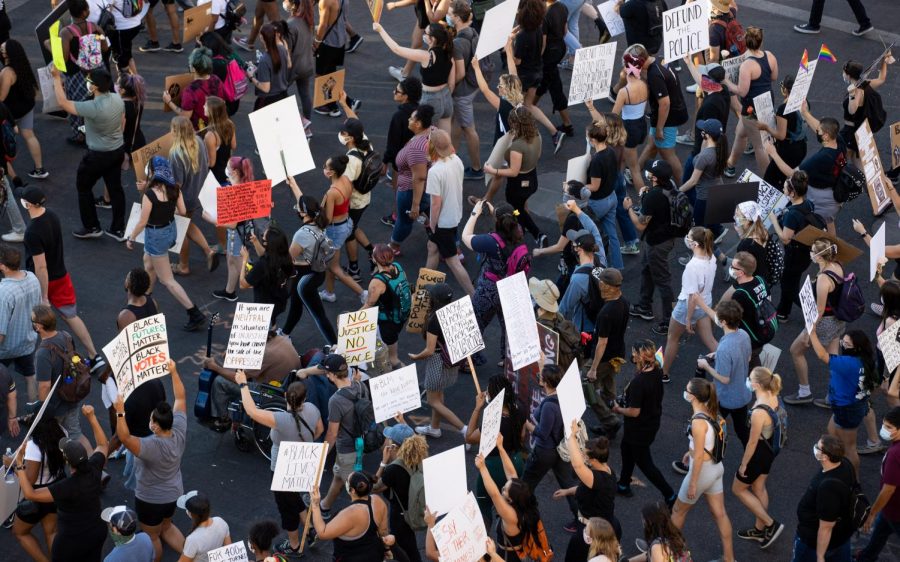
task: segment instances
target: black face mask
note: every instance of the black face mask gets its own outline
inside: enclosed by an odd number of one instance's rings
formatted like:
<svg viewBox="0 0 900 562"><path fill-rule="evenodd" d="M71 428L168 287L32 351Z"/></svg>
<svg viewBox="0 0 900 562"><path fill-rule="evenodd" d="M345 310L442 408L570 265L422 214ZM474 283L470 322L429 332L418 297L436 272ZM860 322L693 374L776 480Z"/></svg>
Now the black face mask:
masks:
<svg viewBox="0 0 900 562"><path fill-rule="evenodd" d="M817 142L821 144L823 143L823 137L821 134L817 133L816 136Z"/></svg>
<svg viewBox="0 0 900 562"><path fill-rule="evenodd" d="M840 354L847 356L858 356L859 354L855 348L851 348L845 347L842 341L839 345Z"/></svg>

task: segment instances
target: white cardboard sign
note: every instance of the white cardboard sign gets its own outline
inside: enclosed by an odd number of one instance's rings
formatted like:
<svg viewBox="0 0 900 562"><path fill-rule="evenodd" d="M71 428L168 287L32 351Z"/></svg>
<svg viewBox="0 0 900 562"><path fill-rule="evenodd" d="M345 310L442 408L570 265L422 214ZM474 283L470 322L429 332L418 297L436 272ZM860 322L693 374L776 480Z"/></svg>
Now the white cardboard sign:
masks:
<svg viewBox="0 0 900 562"><path fill-rule="evenodd" d="M560 407L566 437L570 436L572 421L576 420L580 420L586 409L586 404L582 387L580 373L577 359L572 361L568 369L556 389Z"/></svg>
<svg viewBox="0 0 900 562"><path fill-rule="evenodd" d="M109 343L102 350L107 359L115 379L118 390L126 398L139 386L145 382L165 376L169 373L168 362L170 358L168 345L166 321L163 313L135 321L128 325Z"/></svg>
<svg viewBox="0 0 900 562"><path fill-rule="evenodd" d="M807 276L801 288L799 295L803 313L806 331L810 333L813 326L818 319L818 312L815 294L813 292L810 277Z"/></svg>
<svg viewBox="0 0 900 562"><path fill-rule="evenodd" d="M584 184L587 184L587 176L589 168L591 156L590 154L586 154L569 159L567 164L566 181L578 181Z"/></svg>
<svg viewBox="0 0 900 562"><path fill-rule="evenodd" d="M378 306L357 311L340 314L338 322L338 339L337 348L335 352L344 356L349 367L373 361L375 356L376 345Z"/></svg>
<svg viewBox="0 0 900 562"><path fill-rule="evenodd" d="M743 54L726 58L720 61L720 63L726 73L726 77L735 84L737 84L739 80L739 73L741 64L745 61L748 56L746 52Z"/></svg>
<svg viewBox="0 0 900 562"><path fill-rule="evenodd" d="M508 0L486 11L483 21L482 29L476 50L476 58L481 59L504 47L512 30L519 4L518 0Z"/></svg>
<svg viewBox="0 0 900 562"><path fill-rule="evenodd" d="M885 223L883 223L871 239L870 246L870 281L874 281L876 274L879 260L885 256Z"/></svg>
<svg viewBox="0 0 900 562"><path fill-rule="evenodd" d="M273 186L286 180L287 175L295 176L314 168L315 164L303 129L300 115L295 96L291 95L284 99L248 114L259 155L267 178L271 180Z"/></svg>
<svg viewBox="0 0 900 562"><path fill-rule="evenodd" d="M624 22L619 14L615 9L617 3L616 0L609 0L596 5L597 9L605 23L611 37L614 37L625 32Z"/></svg>
<svg viewBox="0 0 900 562"><path fill-rule="evenodd" d="M428 508L438 516L449 512L459 505L465 498L467 493L466 470L464 444L435 455L431 455L423 460L424 491Z"/></svg>
<svg viewBox="0 0 900 562"><path fill-rule="evenodd" d="M456 363L485 348L481 333L475 316L470 297L466 295L440 309L436 312L452 364Z"/></svg>
<svg viewBox="0 0 900 562"><path fill-rule="evenodd" d="M593 100L606 97L609 93L615 61L616 47L617 43L615 41L607 43L579 49L575 52L575 56L568 98L570 105L581 103L587 100Z"/></svg>
<svg viewBox="0 0 900 562"><path fill-rule="evenodd" d="M248 562L249 560L246 548L243 541L238 541L207 552L207 556L208 562Z"/></svg>
<svg viewBox="0 0 900 562"><path fill-rule="evenodd" d="M786 102L784 113L786 115L799 110L807 96L813 78L818 60L810 60L807 64L807 68L805 71L802 67L798 68L797 74L793 86Z"/></svg>
<svg viewBox="0 0 900 562"><path fill-rule="evenodd" d="M508 341L509 352L513 369L517 370L527 365L540 361L540 342L531 297L525 272L520 272L512 276L504 278L497 282L497 289L506 326L515 327L509 334Z"/></svg>
<svg viewBox="0 0 900 562"><path fill-rule="evenodd" d="M892 374L900 364L900 341L898 341L898 330L900 330L900 321L895 321L890 327L882 332L878 337L878 345L882 352L885 360L886 375Z"/></svg>
<svg viewBox="0 0 900 562"><path fill-rule="evenodd" d="M758 182L759 186L758 191L757 203L761 211L764 224L767 228L772 225L768 217L769 213L773 212L777 215L782 210L787 207L790 201L788 197L779 189L766 182L760 177L749 170L745 169L738 179L740 183Z"/></svg>
<svg viewBox="0 0 900 562"><path fill-rule="evenodd" d="M211 171L207 176L199 193L198 198L204 211L214 223L217 217L217 195L216 190L221 186Z"/></svg>
<svg viewBox="0 0 900 562"><path fill-rule="evenodd" d="M482 423L480 433L479 453L484 457L491 453L496 446L496 441L499 434L502 417L503 402L505 397L505 389L502 389L498 395L486 406L482 415Z"/></svg>
<svg viewBox="0 0 900 562"><path fill-rule="evenodd" d="M290 441L285 441L280 443L274 472L270 488L272 491L309 492L318 487L321 475L319 471L320 461L327 455L328 443L309 443Z"/></svg>
<svg viewBox="0 0 900 562"><path fill-rule="evenodd" d="M765 344L760 353L759 357L761 365L773 372L776 372L776 367L781 354L781 349L771 344Z"/></svg>
<svg viewBox="0 0 900 562"><path fill-rule="evenodd" d="M237 302L224 361L223 367L229 369L260 369L263 362L268 333L275 304L260 304Z"/></svg>
<svg viewBox="0 0 900 562"><path fill-rule="evenodd" d="M664 58L666 62L674 62L686 56L709 49L709 6L707 2L692 2L663 12L663 36Z"/></svg>
<svg viewBox="0 0 900 562"><path fill-rule="evenodd" d="M373 378L369 379L371 397L376 423L393 418L397 412L404 413L415 410L421 407L421 396L419 392L416 363L407 366Z"/></svg>
<svg viewBox="0 0 900 562"><path fill-rule="evenodd" d="M168 251L176 254L180 253L188 228L190 224L190 219L176 214L174 218L176 226L176 239L175 244ZM137 225L140 218L141 210L141 205L135 202L132 206L125 230L125 236L128 238L132 237L132 233ZM145 239L146 227L137 236L134 241L140 244L145 244Z"/></svg>
<svg viewBox="0 0 900 562"><path fill-rule="evenodd" d="M469 491L462 504L457 506L434 526L431 531L440 554L440 562L473 562L481 560L486 551L487 535L485 525L473 493Z"/></svg>
<svg viewBox="0 0 900 562"><path fill-rule="evenodd" d="M758 121L766 124L773 130L777 128L774 108L771 91L766 91L753 98L753 105L756 117ZM771 139L771 135L767 132L761 131L762 139L765 143L767 139Z"/></svg>

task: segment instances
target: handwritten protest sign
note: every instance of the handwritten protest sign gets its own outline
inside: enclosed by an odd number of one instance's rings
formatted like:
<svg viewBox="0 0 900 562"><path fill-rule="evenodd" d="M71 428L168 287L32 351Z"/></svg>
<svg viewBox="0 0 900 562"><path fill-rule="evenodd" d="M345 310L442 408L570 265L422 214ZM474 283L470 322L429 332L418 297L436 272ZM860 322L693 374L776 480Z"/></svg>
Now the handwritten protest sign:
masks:
<svg viewBox="0 0 900 562"><path fill-rule="evenodd" d="M309 492L318 487L321 476L321 466L327 455L328 443L309 443L290 441L283 441L279 445L275 468L270 489L274 491L297 492Z"/></svg>
<svg viewBox="0 0 900 562"><path fill-rule="evenodd" d="M181 107L181 97L184 90L194 79L191 73L180 74L165 76L164 89L171 97L173 103L177 106ZM171 112L169 104L163 104L163 112Z"/></svg>
<svg viewBox="0 0 900 562"><path fill-rule="evenodd" d="M268 333L274 308L274 304L260 304L239 302L236 306L223 366L228 369L260 369L263 361Z"/></svg>
<svg viewBox="0 0 900 562"><path fill-rule="evenodd" d="M872 237L870 243L870 281L874 281L877 271L880 259L885 257L885 246L886 242L885 237L885 222L880 227Z"/></svg>
<svg viewBox="0 0 900 562"><path fill-rule="evenodd" d="M900 322L894 322L891 326L883 331L878 337L878 347L882 352L884 357L886 370L885 375L892 374L900 364L900 331Z"/></svg>
<svg viewBox="0 0 900 562"><path fill-rule="evenodd" d="M431 530L432 535L439 552L441 562L473 562L481 560L486 551L487 532L477 502L473 493L469 491L463 502L437 523Z"/></svg>
<svg viewBox="0 0 900 562"><path fill-rule="evenodd" d="M376 424L392 418L399 412L404 413L421 408L421 397L418 384L416 365L412 364L385 374L369 379L369 385Z"/></svg>
<svg viewBox="0 0 900 562"><path fill-rule="evenodd" d="M139 221L141 212L141 205L135 202L132 206L125 230L125 237L133 239L133 241L144 245L146 228L141 231L136 238L132 234ZM188 228L190 224L190 219L176 214L174 218L176 226L176 238L175 245L168 249L169 251L176 254L180 253Z"/></svg>
<svg viewBox="0 0 900 562"><path fill-rule="evenodd" d="M133 390L147 381L162 377L169 373L167 364L170 358L167 337L167 330L165 317L162 313L135 321L125 327L103 350L114 376L118 390L126 400Z"/></svg>
<svg viewBox="0 0 900 562"><path fill-rule="evenodd" d="M244 541L239 541L207 552L207 558L208 562L248 562L249 560Z"/></svg>
<svg viewBox="0 0 900 562"><path fill-rule="evenodd" d="M725 71L727 79L736 84L739 82L739 72L741 64L745 61L748 56L746 52L740 55L729 57L719 62Z"/></svg>
<svg viewBox="0 0 900 562"><path fill-rule="evenodd" d="M410 333L421 333L426 329L425 322L431 308L430 303L430 296L426 288L429 285L445 282L446 274L439 271L426 268L420 268L415 288L415 294L413 295L409 319L407 323L406 331Z"/></svg>
<svg viewBox="0 0 900 562"><path fill-rule="evenodd" d="M764 224L767 228L771 225L768 215L773 212L777 215L782 210L787 207L790 201L788 197L779 189L773 186L749 170L745 169L738 178L739 183L747 183L754 182L758 183L757 203L760 209Z"/></svg>
<svg viewBox="0 0 900 562"><path fill-rule="evenodd" d="M423 460L422 465L426 503L430 510L438 515L448 513L460 504L465 498L467 493L465 452L463 444L435 455L433 454Z"/></svg>
<svg viewBox="0 0 900 562"><path fill-rule="evenodd" d="M49 65L37 67L37 73L41 97L43 101L41 110L44 114L62 110L55 92L54 84L52 74L53 63L51 62Z"/></svg>
<svg viewBox="0 0 900 562"><path fill-rule="evenodd" d="M570 105L581 103L587 100L592 100L607 96L611 85L617 42L612 42L604 44L581 48L576 50L568 99Z"/></svg>
<svg viewBox="0 0 900 562"><path fill-rule="evenodd" d="M62 41L62 39L59 35L60 22L58 21L49 27L49 37L51 49L52 61L54 65L61 72L66 72L66 63Z"/></svg>
<svg viewBox="0 0 900 562"><path fill-rule="evenodd" d="M314 87L314 100L313 107L320 107L330 103L338 102L341 93L344 89L345 77L345 70L342 69L332 73L316 77Z"/></svg>
<svg viewBox="0 0 900 562"><path fill-rule="evenodd" d="M512 30L519 3L519 0L508 0L486 11L484 17L476 51L476 58L481 59L504 47Z"/></svg>
<svg viewBox="0 0 900 562"><path fill-rule="evenodd" d="M219 226L262 217L268 217L272 211L272 180L266 179L230 186L223 186L216 189L216 221Z"/></svg>
<svg viewBox="0 0 900 562"><path fill-rule="evenodd" d="M505 395L505 389L501 389L500 393L496 395L484 409L482 416L482 423L480 433L479 454L485 457L496 447L496 441L500 431L500 426L502 417L503 403Z"/></svg>
<svg viewBox="0 0 900 562"><path fill-rule="evenodd" d="M438 310L437 315L452 364L456 363L485 348L481 333L472 307L471 298L467 295Z"/></svg>
<svg viewBox="0 0 900 562"><path fill-rule="evenodd" d="M807 276L802 286L799 294L804 320L806 332L810 333L819 316L817 307L815 294L813 292L809 275Z"/></svg>
<svg viewBox="0 0 900 562"><path fill-rule="evenodd" d="M900 121L890 126L891 134L891 165L892 169L900 168Z"/></svg>
<svg viewBox="0 0 900 562"><path fill-rule="evenodd" d="M807 64L807 69L799 68L798 69L792 89L786 101L784 112L784 116L799 110L807 96L809 89L813 79L818 60L810 60Z"/></svg>
<svg viewBox="0 0 900 562"><path fill-rule="evenodd" d="M305 134L294 134L302 129L302 122L295 96L289 96L284 99L266 106L249 114L250 123L266 176L275 185L285 180L288 175L295 176L314 168L315 164Z"/></svg>
<svg viewBox="0 0 900 562"><path fill-rule="evenodd" d="M505 364L505 373L515 389L519 407L530 415L535 412L544 396L543 389L539 383L538 376L542 365L535 363L526 366L518 370L513 370L511 361L507 352ZM551 329L538 322L537 327L540 343L545 359L545 364L558 364L559 352L559 334ZM559 365L565 369L569 365Z"/></svg>
<svg viewBox="0 0 900 562"><path fill-rule="evenodd" d="M379 22L383 11L383 0L366 0L369 10L374 22Z"/></svg>
<svg viewBox="0 0 900 562"><path fill-rule="evenodd" d="M890 184L883 168L874 136L866 119L856 131L855 135L866 180L867 188L873 213L877 216L886 210L891 203L887 188Z"/></svg>
<svg viewBox="0 0 900 562"><path fill-rule="evenodd" d="M616 0L608 0L597 5L596 7L604 22L611 37L614 37L625 32L624 22L619 14L615 9L617 3Z"/></svg>
<svg viewBox="0 0 900 562"><path fill-rule="evenodd" d="M507 342L512 363L513 369L517 369L540 360L540 345L531 297L525 272L520 272L514 275L504 278L497 282L497 289L506 326L516 327L515 336L509 337Z"/></svg>
<svg viewBox="0 0 900 562"><path fill-rule="evenodd" d="M378 307L372 307L367 309L341 314L338 321L338 339L337 348L335 352L344 356L349 366L357 365L373 361L375 357Z"/></svg>
<svg viewBox="0 0 900 562"><path fill-rule="evenodd" d="M772 95L770 91L766 91L754 97L753 102L754 112L758 121L767 125L774 131L777 127L775 116L775 112L773 104ZM764 144L767 140L771 140L771 136L768 132L762 131L760 133Z"/></svg>
<svg viewBox="0 0 900 562"><path fill-rule="evenodd" d="M183 33L183 43L188 44L207 30L213 17L211 13L212 4L208 3L184 10Z"/></svg>
<svg viewBox="0 0 900 562"><path fill-rule="evenodd" d="M665 62L674 62L686 56L709 49L709 6L707 2L692 2L663 12L663 36L664 56Z"/></svg>
<svg viewBox="0 0 900 562"><path fill-rule="evenodd" d="M147 179L146 172L146 167L151 158L158 155L163 157L168 158L174 139L173 133L169 132L153 141L132 152L132 163L137 181L144 181Z"/></svg>
<svg viewBox="0 0 900 562"><path fill-rule="evenodd" d="M571 432L571 425L573 420L580 420L586 409L586 404L582 388L580 372L577 359L571 363L571 364L557 387L557 392L565 433L568 438Z"/></svg>
<svg viewBox="0 0 900 562"><path fill-rule="evenodd" d="M220 185L212 172L209 172L198 195L198 199L201 204L204 213L208 218L214 222L217 220L217 191Z"/></svg>

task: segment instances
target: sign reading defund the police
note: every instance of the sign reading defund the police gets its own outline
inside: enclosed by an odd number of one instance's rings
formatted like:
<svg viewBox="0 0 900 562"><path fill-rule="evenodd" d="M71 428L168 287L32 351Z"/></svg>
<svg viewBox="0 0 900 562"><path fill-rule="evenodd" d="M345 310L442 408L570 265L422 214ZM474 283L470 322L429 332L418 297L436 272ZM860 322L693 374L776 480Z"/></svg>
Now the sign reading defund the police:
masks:
<svg viewBox="0 0 900 562"><path fill-rule="evenodd" d="M168 372L169 351L165 318L162 313L135 321L124 328L103 350L108 361L120 393L127 399L131 392L145 382L165 376Z"/></svg>
<svg viewBox="0 0 900 562"><path fill-rule="evenodd" d="M708 49L709 45L709 8L708 3L703 1L689 3L672 9L663 13L663 29L664 57L666 62L674 62L686 56Z"/></svg>
<svg viewBox="0 0 900 562"><path fill-rule="evenodd" d="M274 306L271 304L237 303L223 366L228 369L260 369L263 362L267 338Z"/></svg>
<svg viewBox="0 0 900 562"><path fill-rule="evenodd" d="M338 321L338 339L336 353L343 355L348 365L352 366L373 361L375 357L378 307L372 307L367 309L341 314Z"/></svg>
<svg viewBox="0 0 900 562"><path fill-rule="evenodd" d="M309 492L318 487L321 476L321 466L327 454L328 447L327 443L309 443L285 441L279 445L275 468L270 489L274 491L299 492Z"/></svg>

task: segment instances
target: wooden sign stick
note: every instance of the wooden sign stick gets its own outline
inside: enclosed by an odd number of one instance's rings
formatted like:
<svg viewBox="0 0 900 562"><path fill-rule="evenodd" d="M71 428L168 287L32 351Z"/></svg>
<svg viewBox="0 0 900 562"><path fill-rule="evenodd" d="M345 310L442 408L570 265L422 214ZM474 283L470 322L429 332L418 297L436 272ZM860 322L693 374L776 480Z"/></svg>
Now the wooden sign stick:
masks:
<svg viewBox="0 0 900 562"><path fill-rule="evenodd" d="M466 357L475 386L477 395L480 395L482 391L481 391L474 364L473 363L471 355Z"/></svg>
<svg viewBox="0 0 900 562"><path fill-rule="evenodd" d="M305 543L311 521L312 511L312 506L310 505L307 509L307 514L303 532L299 549L300 554L304 551ZM317 487L323 471L323 467L328 451L328 444L323 442L323 449L316 475Z"/></svg>

